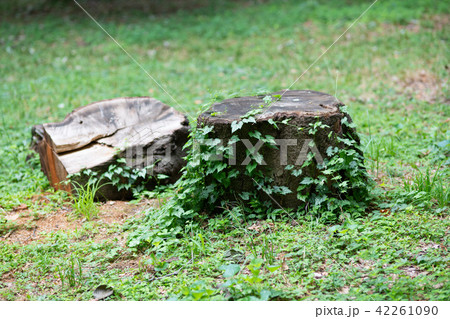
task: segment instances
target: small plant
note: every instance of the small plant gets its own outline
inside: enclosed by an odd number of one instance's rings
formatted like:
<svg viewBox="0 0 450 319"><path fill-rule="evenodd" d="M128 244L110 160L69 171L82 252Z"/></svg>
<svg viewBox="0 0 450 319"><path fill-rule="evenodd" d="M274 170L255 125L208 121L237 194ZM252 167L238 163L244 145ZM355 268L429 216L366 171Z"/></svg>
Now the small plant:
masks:
<svg viewBox="0 0 450 319"><path fill-rule="evenodd" d="M264 260L270 264L274 264L276 255L275 251L275 247L273 243L273 239L269 237L264 234L264 235L261 236L262 245L261 246L262 248L261 255Z"/></svg>
<svg viewBox="0 0 450 319"><path fill-rule="evenodd" d="M178 297L171 298L171 300L191 300L195 301L204 300L221 300L220 295L219 296L220 291L216 288L212 288L209 284L202 280L198 280L188 286L183 287L180 292Z"/></svg>
<svg viewBox="0 0 450 319"><path fill-rule="evenodd" d="M443 209L449 205L450 197L450 189L446 181L448 177L443 171L439 171L442 165L433 173L428 166L425 170L420 170L416 165L412 165L416 172L412 179L404 181L404 188L408 195L407 197L413 200L420 198L420 202L434 204L439 208Z"/></svg>
<svg viewBox="0 0 450 319"><path fill-rule="evenodd" d="M75 257L71 257L67 262L61 264L56 267L57 274L63 286L67 285L69 288L80 287L83 283L83 275L81 263L79 259Z"/></svg>
<svg viewBox="0 0 450 319"><path fill-rule="evenodd" d="M97 203L95 202L96 196L98 191L101 186L100 183L102 181L95 178L90 177L87 183L84 185L74 181L72 182L75 186L76 195L74 201L72 205L73 209L72 215L77 218L83 216L88 222L94 218L98 216L99 210Z"/></svg>
<svg viewBox="0 0 450 319"><path fill-rule="evenodd" d="M152 253L148 262L150 264L154 267L155 272L161 272L167 269L168 267L168 263L162 259L163 255L160 253Z"/></svg>
<svg viewBox="0 0 450 319"><path fill-rule="evenodd" d="M109 181L112 186L116 187L118 191L125 190L130 190L135 198L139 197L139 194L145 191L145 185L152 181L158 186L160 185L160 181L168 178L168 176L161 174L154 176L150 173L156 163L143 168L135 168L128 166L125 158L117 158L116 163L109 165L108 170L99 177L108 181Z"/></svg>
<svg viewBox="0 0 450 319"><path fill-rule="evenodd" d="M248 265L246 270L250 273L249 275L241 274L241 267L236 264L223 265L218 268L223 271L223 277L226 281L218 287L214 287L202 280L197 281L190 285L182 288L177 297L171 298L174 300L180 299L185 300L250 300L254 301L259 300L269 300L271 296L276 296L277 292L271 289L264 288L264 282L265 280L262 274L264 267L264 261L261 259L252 259ZM266 268L271 274L281 267L279 266L267 266Z"/></svg>
<svg viewBox="0 0 450 319"><path fill-rule="evenodd" d="M72 206L74 210L72 215L78 218L82 216L88 221L96 217L99 212L98 206L95 201L99 194L99 190L104 186L111 185L117 189L117 191L127 190L131 191L136 199L152 193L145 191L145 185L151 181L155 183L158 190L161 191L166 190L160 185L160 181L169 178L161 173L154 177L147 172L152 169L153 165L140 169L127 166L125 158L118 158L116 162L108 167L107 171L99 175L97 172L87 169L75 174L69 175L67 183L74 185L76 195Z"/></svg>

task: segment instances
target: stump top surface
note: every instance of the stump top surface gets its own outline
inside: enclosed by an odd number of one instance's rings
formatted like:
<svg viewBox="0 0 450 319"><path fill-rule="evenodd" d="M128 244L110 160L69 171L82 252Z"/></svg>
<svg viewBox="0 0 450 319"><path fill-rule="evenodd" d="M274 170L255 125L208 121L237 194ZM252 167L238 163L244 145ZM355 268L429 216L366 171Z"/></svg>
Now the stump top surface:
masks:
<svg viewBox="0 0 450 319"><path fill-rule="evenodd" d="M271 118L276 114L280 114L303 116L319 116L339 112L339 106L343 106L344 104L331 95L315 91L307 90L285 90L283 91L275 92L267 95L282 95L281 99L275 102L270 106L263 106L264 112L256 117L260 120ZM215 122L231 122L239 119L248 112L254 108L265 104L264 99L265 95L257 96L241 97L229 99L213 104L211 108L200 116L201 119L208 119ZM276 96L272 99L276 100Z"/></svg>
<svg viewBox="0 0 450 319"><path fill-rule="evenodd" d="M148 97L135 97L131 98L118 98L96 102L76 109L61 122L57 123L48 123L43 125L44 132L56 153L61 153L78 150L96 141L115 147L119 147L129 139L139 137L148 139L154 137L156 133L165 134L169 131L174 131L183 125L187 125L187 120L184 115L167 105L156 99Z"/></svg>

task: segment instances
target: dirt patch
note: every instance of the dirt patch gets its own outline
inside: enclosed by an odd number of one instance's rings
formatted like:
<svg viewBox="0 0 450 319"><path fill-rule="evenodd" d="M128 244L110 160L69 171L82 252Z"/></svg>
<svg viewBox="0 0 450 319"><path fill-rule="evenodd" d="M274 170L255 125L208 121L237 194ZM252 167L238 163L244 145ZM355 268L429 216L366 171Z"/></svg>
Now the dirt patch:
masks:
<svg viewBox="0 0 450 319"><path fill-rule="evenodd" d="M403 273L411 278L414 278L418 276L419 275L426 275L430 272L425 271L421 271L418 267L412 265L410 266L406 266L398 268L403 271Z"/></svg>
<svg viewBox="0 0 450 319"><path fill-rule="evenodd" d="M433 103L445 99L440 95L446 83L438 79L438 77L429 71L425 70L421 70L413 73L408 73L403 81L401 81L401 90L403 94L406 94L419 100L428 102Z"/></svg>
<svg viewBox="0 0 450 319"><path fill-rule="evenodd" d="M430 17L429 20L430 21L432 22L434 31L435 30L440 31L446 28L450 25L450 15L446 14L442 15L435 15Z"/></svg>
<svg viewBox="0 0 450 319"><path fill-rule="evenodd" d="M70 231L80 229L86 220L79 218L73 218L71 208L63 205L59 210L40 216L36 216L31 209L25 207L21 207L5 214L6 219L15 223L15 227L12 230L0 237L0 242L3 241L25 245L31 242L42 238L44 234L61 230L66 230ZM140 213L147 208L157 205L155 201L149 200L138 204L133 204L123 201L111 201L101 204L99 208L100 210L98 217L92 221L106 224L111 224L115 223L122 224L130 217ZM98 235L101 240L105 235Z"/></svg>

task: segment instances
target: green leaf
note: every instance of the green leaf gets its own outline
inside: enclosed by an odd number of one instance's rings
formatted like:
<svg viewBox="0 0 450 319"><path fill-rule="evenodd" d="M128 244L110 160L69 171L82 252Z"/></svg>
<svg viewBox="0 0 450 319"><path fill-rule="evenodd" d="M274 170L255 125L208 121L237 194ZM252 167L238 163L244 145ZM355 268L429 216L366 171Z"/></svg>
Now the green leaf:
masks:
<svg viewBox="0 0 450 319"><path fill-rule="evenodd" d="M256 162L261 165L263 162L263 155L262 155L259 153L255 153L253 156Z"/></svg>
<svg viewBox="0 0 450 319"><path fill-rule="evenodd" d="M263 100L266 104L268 104L272 102L272 96L268 95L264 97Z"/></svg>
<svg viewBox="0 0 450 319"><path fill-rule="evenodd" d="M271 292L272 291L265 289L260 292L260 299L261 301L265 301L269 300L271 293Z"/></svg>
<svg viewBox="0 0 450 319"><path fill-rule="evenodd" d="M261 139L262 135L259 131L251 131L253 132L249 132L248 135L251 137L253 137L257 139Z"/></svg>
<svg viewBox="0 0 450 319"><path fill-rule="evenodd" d="M305 177L301 182L301 184L308 185L312 184L314 183L314 179L313 179L310 177Z"/></svg>
<svg viewBox="0 0 450 319"><path fill-rule="evenodd" d="M279 129L278 125L277 124L273 119L269 119L268 122L268 123L272 125L277 129Z"/></svg>
<svg viewBox="0 0 450 319"><path fill-rule="evenodd" d="M237 274L240 270L240 266L236 264L231 264L227 265L222 265L219 269L224 271L223 277L226 278L232 277L233 276Z"/></svg>
<svg viewBox="0 0 450 319"><path fill-rule="evenodd" d="M294 170L292 171L292 175L296 177L300 176L302 173L302 169L297 169L299 170Z"/></svg>
<svg viewBox="0 0 450 319"><path fill-rule="evenodd" d="M250 173L257 167L257 163L252 161L253 162L250 162L246 167L246 171L247 169L248 173Z"/></svg>
<svg viewBox="0 0 450 319"><path fill-rule="evenodd" d="M280 265L269 265L265 267L269 270L269 271L273 273L273 272L277 270L282 266Z"/></svg>
<svg viewBox="0 0 450 319"><path fill-rule="evenodd" d="M244 200L249 200L249 197L250 193L248 192L244 192L240 194L240 197Z"/></svg>
<svg viewBox="0 0 450 319"><path fill-rule="evenodd" d="M238 121L233 121L231 125L232 133L233 133L238 130L241 129L244 123L242 121L236 122Z"/></svg>
<svg viewBox="0 0 450 319"><path fill-rule="evenodd" d="M287 187L285 186L274 186L274 192L279 194L284 195L291 193L293 192Z"/></svg>
<svg viewBox="0 0 450 319"><path fill-rule="evenodd" d="M250 117L242 119L242 123L256 123L256 119L253 117Z"/></svg>

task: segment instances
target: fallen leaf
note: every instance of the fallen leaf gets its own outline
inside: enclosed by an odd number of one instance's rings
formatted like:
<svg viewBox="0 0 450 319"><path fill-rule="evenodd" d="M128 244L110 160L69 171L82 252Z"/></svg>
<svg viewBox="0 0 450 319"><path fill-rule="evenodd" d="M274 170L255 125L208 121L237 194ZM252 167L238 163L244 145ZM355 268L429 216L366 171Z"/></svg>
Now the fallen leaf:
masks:
<svg viewBox="0 0 450 319"><path fill-rule="evenodd" d="M253 230L257 232L259 232L261 229L261 225L260 225L256 223L247 228L250 230Z"/></svg>
<svg viewBox="0 0 450 319"><path fill-rule="evenodd" d="M25 204L20 204L20 205L14 208L13 210L15 211L19 211L27 209L29 207Z"/></svg>
<svg viewBox="0 0 450 319"><path fill-rule="evenodd" d="M100 285L94 290L93 294L95 299L97 300L101 300L106 298L109 297L114 294L114 293L113 289L105 285Z"/></svg>
<svg viewBox="0 0 450 319"><path fill-rule="evenodd" d="M349 287L345 286L343 287L339 290L339 293L344 294L348 294L350 289Z"/></svg>
<svg viewBox="0 0 450 319"><path fill-rule="evenodd" d="M17 220L19 218L20 214L19 213L15 213L17 214L9 215L5 216L5 219L11 221Z"/></svg>
<svg viewBox="0 0 450 319"><path fill-rule="evenodd" d="M245 256L244 253L238 250L234 249L230 249L225 252L223 259L228 261L232 261L238 263L240 263L244 261L245 260Z"/></svg>

